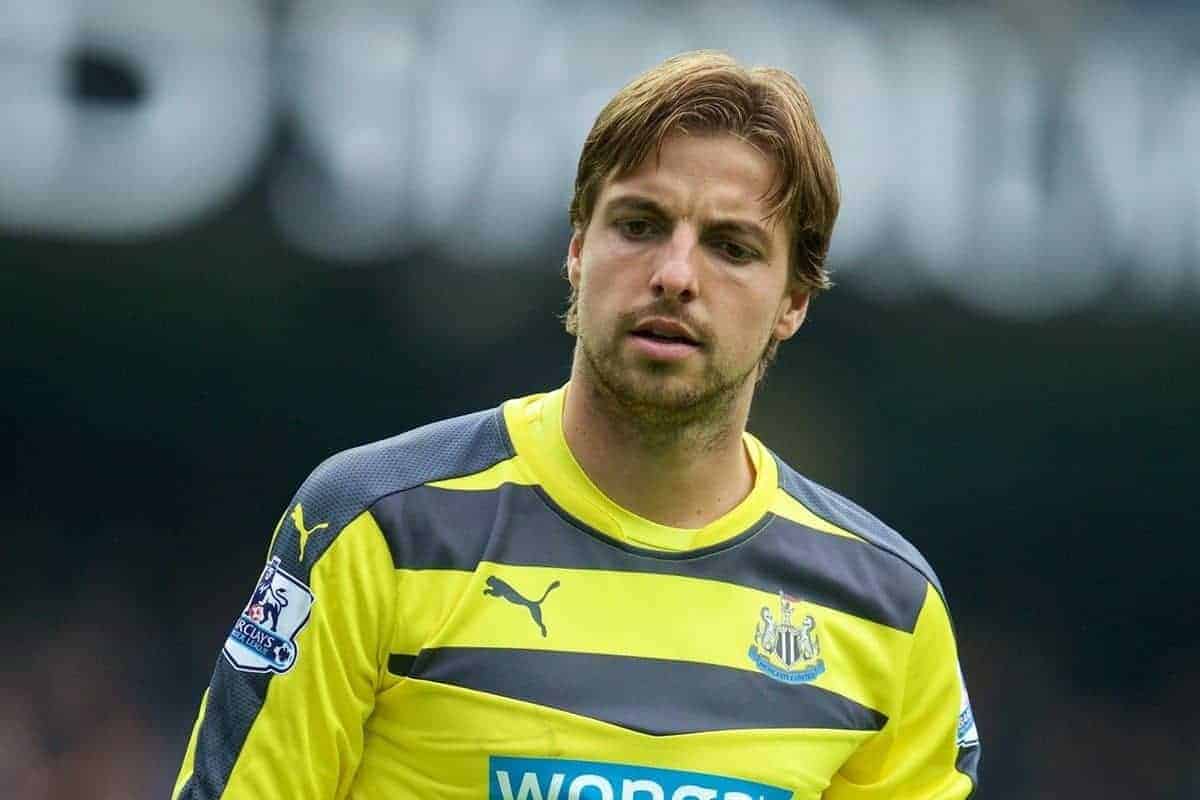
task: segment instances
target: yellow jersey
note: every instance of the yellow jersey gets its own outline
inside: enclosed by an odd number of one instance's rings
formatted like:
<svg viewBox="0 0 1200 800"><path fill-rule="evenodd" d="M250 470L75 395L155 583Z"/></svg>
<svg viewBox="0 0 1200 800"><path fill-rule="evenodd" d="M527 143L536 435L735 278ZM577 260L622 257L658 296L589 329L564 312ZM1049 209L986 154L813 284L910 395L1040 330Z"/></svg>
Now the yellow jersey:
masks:
<svg viewBox="0 0 1200 800"><path fill-rule="evenodd" d="M858 507L799 475L748 432L743 438L756 472L753 490L738 506L704 528L683 530L657 524L620 507L594 486L572 456L562 432L563 387L338 454L318 467L299 490L276 528L265 567L226 640L198 716L174 791L176 800L475 798L517 800L962 800L974 791L979 747L945 601L934 573L911 544Z"/></svg>

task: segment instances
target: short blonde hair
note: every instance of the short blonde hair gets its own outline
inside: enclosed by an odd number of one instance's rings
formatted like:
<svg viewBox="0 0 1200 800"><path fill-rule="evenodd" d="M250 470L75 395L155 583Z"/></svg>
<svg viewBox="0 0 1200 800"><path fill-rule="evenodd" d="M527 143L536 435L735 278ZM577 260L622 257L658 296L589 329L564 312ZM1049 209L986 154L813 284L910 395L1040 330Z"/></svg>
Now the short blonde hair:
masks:
<svg viewBox="0 0 1200 800"><path fill-rule="evenodd" d="M810 99L796 79L783 70L763 67L747 69L723 52L697 51L675 56L645 72L621 89L600 112L582 148L568 217L577 233L585 231L605 180L632 172L653 152L657 154L668 136L675 133L714 134L729 133L749 142L774 161L777 168L774 183L766 199L770 217L790 224L789 264L793 278L813 294L832 286L825 262L840 202L836 173L828 146L817 122ZM570 333L579 331L574 291L564 320ZM774 341L765 361L774 357Z"/></svg>

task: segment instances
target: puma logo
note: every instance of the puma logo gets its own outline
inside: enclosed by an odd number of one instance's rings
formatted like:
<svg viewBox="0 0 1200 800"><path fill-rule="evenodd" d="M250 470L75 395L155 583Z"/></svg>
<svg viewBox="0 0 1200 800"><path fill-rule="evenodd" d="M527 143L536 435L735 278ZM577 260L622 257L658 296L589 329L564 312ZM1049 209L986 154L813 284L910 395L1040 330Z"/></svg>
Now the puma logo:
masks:
<svg viewBox="0 0 1200 800"><path fill-rule="evenodd" d="M547 637L547 630L542 620L541 605L552 590L559 587L560 583L557 579L549 585L539 600L535 601L528 600L504 581L494 576L486 577L487 588L484 589L483 594L502 598L510 602L527 608L534 622L540 629L543 637Z"/></svg>
<svg viewBox="0 0 1200 800"><path fill-rule="evenodd" d="M302 504L297 503L291 513L291 518L299 535L299 561L303 561L305 548L308 537L312 534L329 527L329 522L324 522L320 523L309 529L305 527Z"/></svg>

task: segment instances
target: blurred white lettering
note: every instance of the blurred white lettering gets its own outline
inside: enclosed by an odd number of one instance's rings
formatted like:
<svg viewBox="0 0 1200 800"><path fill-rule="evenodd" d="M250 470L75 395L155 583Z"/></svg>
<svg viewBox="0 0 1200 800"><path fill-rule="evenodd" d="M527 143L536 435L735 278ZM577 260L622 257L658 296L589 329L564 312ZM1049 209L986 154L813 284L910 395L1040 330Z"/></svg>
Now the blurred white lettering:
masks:
<svg viewBox="0 0 1200 800"><path fill-rule="evenodd" d="M105 238L149 234L195 221L238 189L257 165L270 118L267 23L257 4L243 0L215 0L201 4L172 0L143 3L126 0L90 0L86 2L0 0L0 18L6 20L0 40L5 58L0 63L0 218L7 227L38 232ZM109 54L133 71L147 90L139 103L126 107L79 103L67 93L69 57L83 49Z"/></svg>
<svg viewBox="0 0 1200 800"><path fill-rule="evenodd" d="M136 2L132 0L0 0L0 215L0 225L12 230L90 238L137 238L191 223L233 197L264 161L262 146L278 118L290 122L288 145L269 180L269 205L282 235L299 248L337 264L393 256L421 244L463 264L510 267L562 234L579 145L599 108L633 74L682 49L721 46L748 64L771 63L792 70L808 86L839 166L844 204L830 259L848 282L887 300L936 287L979 309L1004 316L1043 317L1087 306L1124 284L1145 307L1172 307L1200 296L1200 84L1200 61L1176 28L1143 13L1136 27L1118 12L1089 36L1019 33L994 12L866 6L852 13L818 1L796 8L759 0L734 13L713 2L697 14L666 17L652 6L614 10L587 4L561 6L524 0L502 9L460 3L400 5L389 0L295 0L273 24L256 0ZM125 106L82 101L68 92L70 59L81 51L104 53L133 71L146 92Z"/></svg>

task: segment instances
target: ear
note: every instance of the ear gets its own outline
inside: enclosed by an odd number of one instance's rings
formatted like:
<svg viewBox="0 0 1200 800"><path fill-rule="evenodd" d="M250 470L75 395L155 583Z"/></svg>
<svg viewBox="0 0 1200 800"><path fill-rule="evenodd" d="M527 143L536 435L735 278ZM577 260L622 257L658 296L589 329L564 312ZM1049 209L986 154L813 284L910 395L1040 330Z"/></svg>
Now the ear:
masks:
<svg viewBox="0 0 1200 800"><path fill-rule="evenodd" d="M569 244L566 265L567 277L570 285L578 291L581 271L581 253L583 245L583 232L576 228L573 232Z"/></svg>
<svg viewBox="0 0 1200 800"><path fill-rule="evenodd" d="M774 338L780 341L790 339L798 330L805 320L811 295L808 290L797 282L792 282L781 301L777 318L773 331Z"/></svg>

